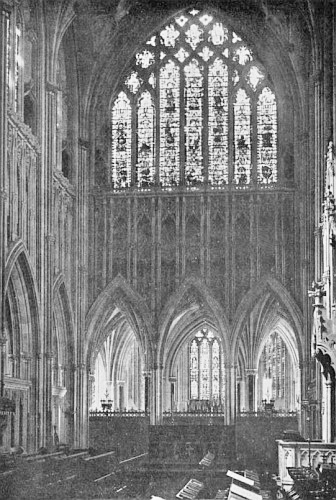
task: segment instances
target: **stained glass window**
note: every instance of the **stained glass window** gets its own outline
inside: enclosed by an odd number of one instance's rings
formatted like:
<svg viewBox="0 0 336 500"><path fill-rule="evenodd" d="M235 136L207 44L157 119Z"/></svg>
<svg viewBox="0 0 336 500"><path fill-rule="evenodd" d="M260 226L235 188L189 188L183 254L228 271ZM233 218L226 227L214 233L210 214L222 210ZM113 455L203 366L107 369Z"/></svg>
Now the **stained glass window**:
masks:
<svg viewBox="0 0 336 500"><path fill-rule="evenodd" d="M243 38L229 27L214 11L186 10L172 19L144 42L131 61L130 68L121 79L120 86L112 103L113 115L119 114L125 129L126 147L121 151L114 117L112 134L111 175L114 189L123 189L131 186L139 188L156 186L168 191L181 185L191 190L203 185L209 185L211 189L224 189L231 183L238 189L260 184L264 187L277 183L277 111L276 96L267 72ZM145 144L150 148L145 152ZM128 174L119 174L126 170Z"/></svg>
<svg viewBox="0 0 336 500"><path fill-rule="evenodd" d="M262 399L267 401L281 399L285 398L289 394L286 394L286 381L292 364L287 347L280 334L273 332L266 341L261 357L261 365L263 381L262 394Z"/></svg>
<svg viewBox="0 0 336 500"><path fill-rule="evenodd" d="M137 167L137 179L139 187L147 187L153 184L154 178L154 161L155 145L154 136L155 116L153 102L150 93L146 90L142 95L139 101L138 114L138 125L137 129L138 133L138 143L137 152L138 156Z"/></svg>
<svg viewBox="0 0 336 500"><path fill-rule="evenodd" d="M190 352L190 383L191 399L198 399L198 389L199 377L198 354L198 346L196 340L192 340L194 341L191 343Z"/></svg>
<svg viewBox="0 0 336 500"><path fill-rule="evenodd" d="M277 113L275 95L269 88L265 87L258 98L257 113L258 145L257 148L258 174L258 181L262 183L276 182L277 178L277 171L276 167L277 159Z"/></svg>
<svg viewBox="0 0 336 500"><path fill-rule="evenodd" d="M9 97L10 75L10 56L11 52L10 33L10 21L9 14L5 12L3 13L5 20L5 25L6 47L6 66L5 64L6 70L6 84L7 100Z"/></svg>
<svg viewBox="0 0 336 500"><path fill-rule="evenodd" d="M240 185L244 185L249 184L251 173L251 112L250 99L247 95L246 91L240 88L237 93L234 105L234 141L235 149L234 158L235 170L234 174L235 182Z"/></svg>
<svg viewBox="0 0 336 500"><path fill-rule="evenodd" d="M221 357L219 340L215 337L212 331L205 328L199 330L190 344L190 399L199 400L206 400L216 404L220 404L221 396L220 382L221 378Z"/></svg>
<svg viewBox="0 0 336 500"><path fill-rule="evenodd" d="M160 170L160 182L162 186L178 186L180 177L180 74L179 67L171 61L161 69L160 76Z"/></svg>
<svg viewBox="0 0 336 500"><path fill-rule="evenodd" d="M194 185L203 180L202 134L203 83L202 68L195 59L185 69L185 114L186 118L185 131L185 145L186 153L185 176L187 185Z"/></svg>
<svg viewBox="0 0 336 500"><path fill-rule="evenodd" d="M120 188L130 187L131 182L131 108L129 100L125 93L121 92L113 107L112 116L112 142L113 146L112 151L112 162L113 166L112 179L115 187Z"/></svg>
<svg viewBox="0 0 336 500"><path fill-rule="evenodd" d="M216 59L209 69L208 101L209 105L209 169L208 173L209 179L209 183L213 185L220 185L228 182L228 71L227 67L221 59Z"/></svg>
<svg viewBox="0 0 336 500"><path fill-rule="evenodd" d="M20 82L23 64L23 60L21 56L21 31L20 26L17 26L15 32L15 63L14 86L14 108L17 113L19 109L20 89L21 81Z"/></svg>

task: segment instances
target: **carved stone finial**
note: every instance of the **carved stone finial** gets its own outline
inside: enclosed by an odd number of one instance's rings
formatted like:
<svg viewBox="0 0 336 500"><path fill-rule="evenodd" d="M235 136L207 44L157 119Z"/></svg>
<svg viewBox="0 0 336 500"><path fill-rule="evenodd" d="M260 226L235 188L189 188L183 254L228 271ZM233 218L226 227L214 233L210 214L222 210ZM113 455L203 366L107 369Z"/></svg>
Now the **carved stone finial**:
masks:
<svg viewBox="0 0 336 500"><path fill-rule="evenodd" d="M314 281L313 280L312 286L312 290L308 290L308 296L311 297L315 297L315 304L313 305L322 305L321 298L326 295L326 293L324 289L324 285L323 281L318 282Z"/></svg>

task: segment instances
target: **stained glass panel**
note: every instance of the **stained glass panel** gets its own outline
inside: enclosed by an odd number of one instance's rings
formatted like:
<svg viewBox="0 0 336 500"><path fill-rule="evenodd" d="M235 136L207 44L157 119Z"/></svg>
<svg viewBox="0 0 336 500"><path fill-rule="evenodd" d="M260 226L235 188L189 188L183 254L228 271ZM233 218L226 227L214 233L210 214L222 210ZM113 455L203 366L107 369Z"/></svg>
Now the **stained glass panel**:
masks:
<svg viewBox="0 0 336 500"><path fill-rule="evenodd" d="M20 81L21 73L23 65L23 60L20 53L21 51L21 30L17 25L16 29L15 44L15 64L14 87L14 107L15 111L18 111L19 105L20 85Z"/></svg>
<svg viewBox="0 0 336 500"><path fill-rule="evenodd" d="M277 178L277 113L275 95L267 86L261 93L258 99L257 110L257 129L258 133L257 152L258 174L258 182L265 183L276 182Z"/></svg>
<svg viewBox="0 0 336 500"><path fill-rule="evenodd" d="M251 125L251 112L250 99L247 95L245 90L239 88L234 105L234 144L235 148L234 157L234 178L236 183L240 185L248 184L250 182L251 170L251 133L250 129Z"/></svg>
<svg viewBox="0 0 336 500"><path fill-rule="evenodd" d="M205 26L206 26L212 21L213 17L209 15L205 14L204 15L200 17L200 22Z"/></svg>
<svg viewBox="0 0 336 500"><path fill-rule="evenodd" d="M131 180L131 108L130 103L125 93L121 92L114 104L112 112L112 180L115 188L124 188L130 186Z"/></svg>
<svg viewBox="0 0 336 500"><path fill-rule="evenodd" d="M175 186L179 184L180 176L179 172L180 160L180 137L179 133L180 129L180 74L179 67L171 61L160 70L160 182L162 186Z"/></svg>
<svg viewBox="0 0 336 500"><path fill-rule="evenodd" d="M203 39L203 31L198 25L194 24L192 24L189 29L186 33L186 42L190 45L193 50L195 50L199 44Z"/></svg>
<svg viewBox="0 0 336 500"><path fill-rule="evenodd" d="M228 70L226 65L220 59L216 59L213 65L209 67L208 88L209 116L209 167L208 171L209 183L213 185L221 185L228 182Z"/></svg>
<svg viewBox="0 0 336 500"><path fill-rule="evenodd" d="M146 91L144 92L139 100L138 113L138 125L137 129L138 133L137 162L137 182L139 187L148 187L154 183L155 166L154 163L155 143L154 139L155 121L155 112L154 107L150 93Z"/></svg>
<svg viewBox="0 0 336 500"><path fill-rule="evenodd" d="M200 351L200 392L200 399L208 400L210 397L210 372L209 368L210 364L210 355L209 342L205 339L201 342Z"/></svg>
<svg viewBox="0 0 336 500"><path fill-rule="evenodd" d="M137 65L141 65L141 67L146 69L147 68L154 63L154 54L151 52L147 50L146 50L141 53L136 54L136 63Z"/></svg>
<svg viewBox="0 0 336 500"><path fill-rule="evenodd" d="M182 64L185 60L189 55L189 54L183 47L179 49L179 50L175 55L175 56Z"/></svg>
<svg viewBox="0 0 336 500"><path fill-rule="evenodd" d="M186 23L188 20L188 18L186 16L182 15L180 17L176 18L176 21L179 26L183 27Z"/></svg>
<svg viewBox="0 0 336 500"><path fill-rule="evenodd" d="M6 61L5 65L6 69L6 84L7 100L9 97L10 75L10 58L11 48L10 27L10 21L9 14L5 12L3 15L5 16L6 44Z"/></svg>
<svg viewBox="0 0 336 500"><path fill-rule="evenodd" d="M179 185L183 180L188 187L196 187L205 181L215 188L229 183L229 131L233 130L233 182L238 186L250 184L252 174L252 136L257 138L256 153L257 160L253 177L263 184L276 182L277 178L277 130L276 99L271 90L261 92L260 87L267 87L265 70L255 59L251 50L239 36L211 14L193 9L179 15L147 40L133 58L132 67L124 81L125 95L134 94L131 98L133 119L135 118L133 137L137 142L132 149L132 179L139 187L152 185L154 178L154 164L158 161L160 185L165 188ZM145 108L141 103L148 88L152 94L152 107ZM151 135L150 162L144 152L143 146L148 144ZM148 119L155 125L146 129ZM234 88L234 96L228 96L230 88ZM252 109L258 114L252 119ZM157 126L160 133L154 138ZM232 115L235 122L229 123Z"/></svg>
<svg viewBox="0 0 336 500"><path fill-rule="evenodd" d="M258 67L254 66L252 66L249 71L247 75L247 80L251 87L255 90L260 82L264 79L264 75L263 74Z"/></svg>
<svg viewBox="0 0 336 500"><path fill-rule="evenodd" d="M246 46L243 45L239 47L234 51L233 60L238 62L241 65L246 65L250 60L251 62L253 58L251 50L246 47Z"/></svg>
<svg viewBox="0 0 336 500"><path fill-rule="evenodd" d="M209 60L212 56L213 55L213 51L210 50L209 47L203 47L202 51L200 52L199 53L199 54L205 62L209 61Z"/></svg>
<svg viewBox="0 0 336 500"><path fill-rule="evenodd" d="M178 30L172 25L168 25L170 26L166 26L164 30L162 30L160 34L163 41L163 44L167 47L175 47L176 40L179 36L180 34Z"/></svg>
<svg viewBox="0 0 336 500"><path fill-rule="evenodd" d="M185 145L186 149L185 172L186 185L194 185L203 181L203 167L202 144L202 118L203 96L203 83L202 68L195 59L185 68Z"/></svg>
<svg viewBox="0 0 336 500"><path fill-rule="evenodd" d="M213 25L212 29L209 33L209 41L213 43L216 46L221 45L226 41L228 40L228 31L226 27L224 27L222 23L217 22Z"/></svg>
<svg viewBox="0 0 336 500"><path fill-rule="evenodd" d="M190 345L190 356L189 360L190 372L190 383L191 399L198 399L210 401L216 404L220 403L221 395L220 382L221 376L220 353L220 345L218 340L214 335L212 331L204 328L198 331Z"/></svg>
<svg viewBox="0 0 336 500"><path fill-rule="evenodd" d="M125 83L126 85L132 93L136 94L136 93L139 89L142 83L142 81L141 79L136 72L132 72L130 76L127 79Z"/></svg>
<svg viewBox="0 0 336 500"><path fill-rule="evenodd" d="M214 400L219 401L220 393L220 365L219 348L219 344L217 340L214 340L212 347L212 397Z"/></svg>
<svg viewBox="0 0 336 500"><path fill-rule="evenodd" d="M199 372L199 366L198 345L195 339L191 344L190 351L190 389L191 393L190 395L191 399L198 399L198 392L199 378L198 380Z"/></svg>

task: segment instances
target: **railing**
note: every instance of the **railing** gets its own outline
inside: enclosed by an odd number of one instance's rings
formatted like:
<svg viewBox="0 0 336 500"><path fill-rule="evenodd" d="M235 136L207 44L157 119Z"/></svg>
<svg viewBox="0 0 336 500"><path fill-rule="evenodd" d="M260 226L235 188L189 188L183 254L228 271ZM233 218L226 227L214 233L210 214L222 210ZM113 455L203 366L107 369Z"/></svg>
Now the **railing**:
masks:
<svg viewBox="0 0 336 500"><path fill-rule="evenodd" d="M101 410L97 410L98 409L89 412L90 419L92 417L98 418L96 417L104 418L109 417L113 418L128 417L132 418L137 417L135 418L144 417L148 417L149 413L145 411L129 410L123 411L115 410L113 411L109 409Z"/></svg>
<svg viewBox="0 0 336 500"><path fill-rule="evenodd" d="M163 416L166 417L179 417L184 418L189 417L193 418L202 417L208 417L206 418L215 417L224 417L225 413L222 411L204 411L198 410L200 411L194 410L196 411L189 411L173 412L167 411L163 412Z"/></svg>
<svg viewBox="0 0 336 500"><path fill-rule="evenodd" d="M293 484L293 480L288 471L288 468L309 468L316 469L317 465L322 463L329 464L336 463L336 443L325 443L314 441L307 441L303 442L278 440L279 476L279 480L280 484L284 489L289 490Z"/></svg>
<svg viewBox="0 0 336 500"><path fill-rule="evenodd" d="M163 412L163 423L169 425L192 425L199 424L214 425L218 425L223 424L225 416L224 412L219 412L186 411L182 412Z"/></svg>
<svg viewBox="0 0 336 500"><path fill-rule="evenodd" d="M239 413L238 412L238 417L270 417L274 418L281 417L297 417L297 412L295 411L279 410L261 410L257 411L243 411Z"/></svg>

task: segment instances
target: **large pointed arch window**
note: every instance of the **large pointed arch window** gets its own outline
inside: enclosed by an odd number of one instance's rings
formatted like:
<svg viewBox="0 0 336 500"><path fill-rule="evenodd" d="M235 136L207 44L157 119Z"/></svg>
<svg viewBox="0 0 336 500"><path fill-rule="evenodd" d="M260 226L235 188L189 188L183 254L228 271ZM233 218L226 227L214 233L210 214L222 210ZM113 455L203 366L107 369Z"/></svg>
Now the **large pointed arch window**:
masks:
<svg viewBox="0 0 336 500"><path fill-rule="evenodd" d="M148 191L153 185L166 190L182 185L190 190L206 184L213 190L224 189L230 184L241 190L261 183L264 187L277 183L277 106L276 97L266 71L241 37L213 13L192 9L176 16L164 27L150 36L134 56L129 69L121 78L120 86L112 102L111 181L114 189L136 188Z"/></svg>

